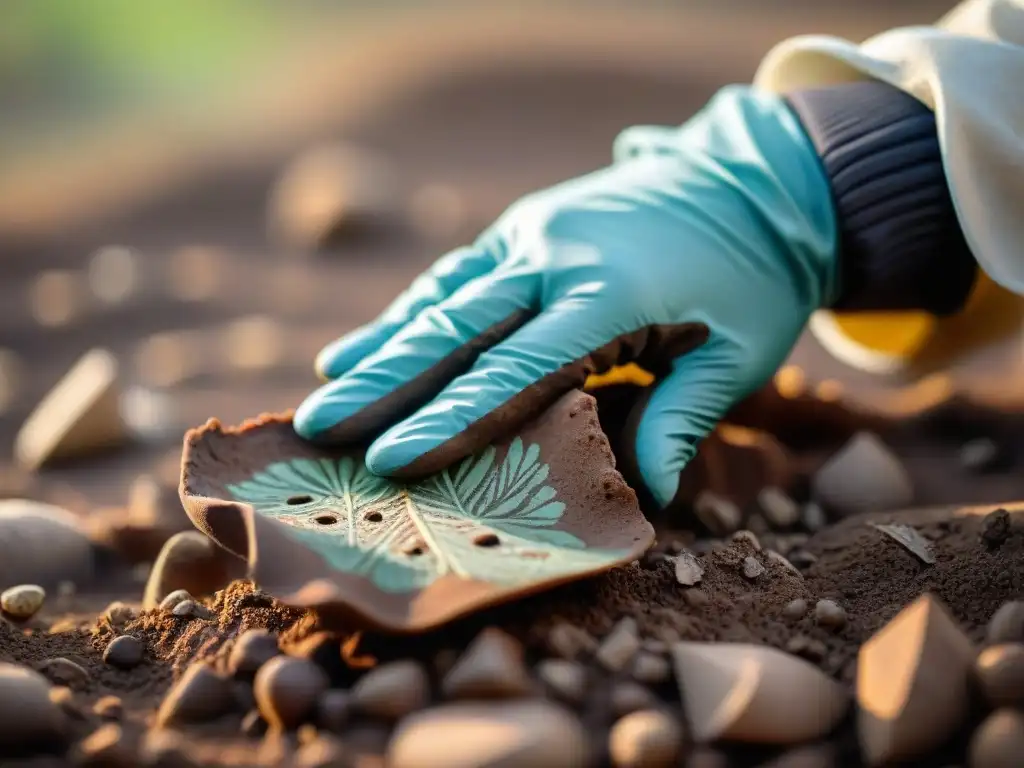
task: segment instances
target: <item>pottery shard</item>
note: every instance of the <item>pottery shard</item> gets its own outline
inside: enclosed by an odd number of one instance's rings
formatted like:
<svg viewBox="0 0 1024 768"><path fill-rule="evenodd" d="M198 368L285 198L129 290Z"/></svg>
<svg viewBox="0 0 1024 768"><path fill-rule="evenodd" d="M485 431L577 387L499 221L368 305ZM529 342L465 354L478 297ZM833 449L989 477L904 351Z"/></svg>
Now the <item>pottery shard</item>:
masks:
<svg viewBox="0 0 1024 768"><path fill-rule="evenodd" d="M967 714L974 654L971 643L941 603L931 595L924 595L901 612L862 646L858 655L856 693L858 705L858 734L865 761L872 766L913 759L940 745L960 726Z"/></svg>
<svg viewBox="0 0 1024 768"><path fill-rule="evenodd" d="M353 708L363 714L387 720L397 720L426 705L429 700L429 683L426 672L422 665L412 660L403 660L388 663L369 671L351 688Z"/></svg>
<svg viewBox="0 0 1024 768"><path fill-rule="evenodd" d="M532 684L523 660L523 649L519 642L497 628L490 627L482 631L446 676L442 684L442 691L448 699L474 699L509 698L527 695L532 691Z"/></svg>
<svg viewBox="0 0 1024 768"><path fill-rule="evenodd" d="M107 350L93 349L80 358L64 377L44 398L26 420L15 439L14 454L19 464L28 469L37 469L52 460L82 456L122 444L129 436L120 411L120 373L116 358Z"/></svg>
<svg viewBox="0 0 1024 768"><path fill-rule="evenodd" d="M450 704L412 715L400 724L389 744L386 764L392 768L506 768L513 766L529 766L533 768L580 768L590 764L586 734L577 719L559 706L547 702L530 700L519 702Z"/></svg>
<svg viewBox="0 0 1024 768"><path fill-rule="evenodd" d="M58 704L51 700L49 693L51 689L50 683L39 673L14 664L0 663L0 754L61 741L65 738L65 716Z"/></svg>
<svg viewBox="0 0 1024 768"><path fill-rule="evenodd" d="M822 466L813 478L812 487L815 498L843 515L900 508L909 505L913 499L913 488L910 478L902 464L876 434L860 431Z"/></svg>
<svg viewBox="0 0 1024 768"><path fill-rule="evenodd" d="M173 727L189 723L205 721L215 719L230 710L234 703L234 696L230 681L220 676L209 666L201 662L196 662L191 665L167 693L159 708L156 717L157 725L163 727Z"/></svg>
<svg viewBox="0 0 1024 768"><path fill-rule="evenodd" d="M22 499L0 500L0 585L32 583L45 587L54 587L61 581L84 583L92 577L94 566L94 548L80 527L78 518L64 509L44 503Z"/></svg>
<svg viewBox="0 0 1024 768"><path fill-rule="evenodd" d="M819 738L828 733L843 717L849 706L848 696L842 687L809 663L769 646L734 643L701 643L681 642L672 647L676 674L693 737L699 744L722 740L767 744L794 744Z"/></svg>
<svg viewBox="0 0 1024 768"><path fill-rule="evenodd" d="M234 578L241 575L244 570L242 561L216 544L205 535L196 531L187 531L175 535L166 542L152 568L143 598L143 607L149 609L157 606L164 597L177 590L186 590L192 595L199 596L212 593L225 586Z"/></svg>
<svg viewBox="0 0 1024 768"><path fill-rule="evenodd" d="M1024 713L1011 709L1001 709L991 714L974 732L969 747L969 768L1019 768L1024 754Z"/></svg>

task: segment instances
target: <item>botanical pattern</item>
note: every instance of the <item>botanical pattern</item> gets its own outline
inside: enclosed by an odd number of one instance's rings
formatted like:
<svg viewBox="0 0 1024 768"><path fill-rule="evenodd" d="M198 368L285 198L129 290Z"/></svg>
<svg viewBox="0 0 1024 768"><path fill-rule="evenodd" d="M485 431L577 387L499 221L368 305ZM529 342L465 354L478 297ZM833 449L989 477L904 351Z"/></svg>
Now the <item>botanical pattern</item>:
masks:
<svg viewBox="0 0 1024 768"><path fill-rule="evenodd" d="M249 480L227 487L236 500L251 504L257 512L288 524L292 533L337 569L362 575L389 593L420 589L445 574L510 586L586 571L617 559L624 551L588 551L579 537L555 527L566 508L547 481L550 467L540 460L540 447L534 444L527 447L516 437L500 463L493 447L421 482L407 486L369 474L360 455L338 459L295 459L271 464Z"/></svg>

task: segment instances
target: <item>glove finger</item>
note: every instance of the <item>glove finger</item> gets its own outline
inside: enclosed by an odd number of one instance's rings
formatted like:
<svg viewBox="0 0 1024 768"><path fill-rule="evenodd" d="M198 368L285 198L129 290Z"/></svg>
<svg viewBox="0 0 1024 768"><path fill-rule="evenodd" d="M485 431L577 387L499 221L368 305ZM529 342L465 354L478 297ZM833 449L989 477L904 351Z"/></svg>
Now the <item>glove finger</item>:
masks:
<svg viewBox="0 0 1024 768"><path fill-rule="evenodd" d="M423 310L444 300L466 284L491 272L497 264L497 258L491 249L475 246L457 248L443 256L412 282L408 289L398 296L376 320L352 331L324 347L316 356L315 369L320 377L327 380L339 377L381 346Z"/></svg>
<svg viewBox="0 0 1024 768"><path fill-rule="evenodd" d="M677 151L679 131L678 127L650 126L634 126L621 131L613 143L613 161L617 163L647 154L667 153Z"/></svg>
<svg viewBox="0 0 1024 768"><path fill-rule="evenodd" d="M442 302L427 307L399 329L376 351L368 355L344 374L316 390L296 410L293 426L302 437L326 444L363 443L389 425L408 415L439 392L451 380L468 369L481 351L501 340L527 320L539 282L535 273L508 270L471 281Z"/></svg>

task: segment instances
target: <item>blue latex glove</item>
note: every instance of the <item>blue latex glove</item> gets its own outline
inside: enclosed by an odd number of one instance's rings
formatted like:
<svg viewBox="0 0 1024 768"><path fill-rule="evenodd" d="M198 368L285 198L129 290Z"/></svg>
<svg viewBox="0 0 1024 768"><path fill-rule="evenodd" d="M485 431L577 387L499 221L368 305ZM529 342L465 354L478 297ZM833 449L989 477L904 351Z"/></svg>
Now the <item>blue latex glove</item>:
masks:
<svg viewBox="0 0 1024 768"><path fill-rule="evenodd" d="M376 474L407 476L436 471L480 448L584 382L588 374L633 360L659 376L635 431L635 465L657 503L667 506L677 491L679 473L695 453L697 445L733 404L763 384L784 360L813 310L832 300L836 278L836 226L829 187L813 147L790 109L777 97L738 85L722 90L705 109L681 127L634 127L617 138L612 166L519 200L472 245L445 255L388 308L380 318L326 347L317 359L317 368L329 381L298 407L293 424L301 436L327 443L372 441L365 459Z"/></svg>

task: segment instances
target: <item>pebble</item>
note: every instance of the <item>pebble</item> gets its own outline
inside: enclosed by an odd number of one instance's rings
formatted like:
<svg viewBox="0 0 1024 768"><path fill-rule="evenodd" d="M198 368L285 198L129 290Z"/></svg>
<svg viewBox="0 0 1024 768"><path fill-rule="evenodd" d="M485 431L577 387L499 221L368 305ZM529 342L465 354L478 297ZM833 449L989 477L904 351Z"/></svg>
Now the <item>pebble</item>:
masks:
<svg viewBox="0 0 1024 768"><path fill-rule="evenodd" d="M245 677L254 675L262 665L280 653L276 637L264 629L249 629L241 634L235 642L228 659L228 671L235 676Z"/></svg>
<svg viewBox="0 0 1024 768"><path fill-rule="evenodd" d="M600 644L596 654L597 661L609 671L617 672L625 668L632 660L640 648L640 641L635 620L629 617L625 617L618 622Z"/></svg>
<svg viewBox="0 0 1024 768"><path fill-rule="evenodd" d="M276 656L261 666L255 676L253 688L258 707L264 718L270 725L286 730L291 730L308 721L314 715L318 698L329 686L329 680L325 672L311 661L285 656Z"/></svg>
<svg viewBox="0 0 1024 768"><path fill-rule="evenodd" d="M869 432L859 432L816 472L812 480L812 491L815 499L844 516L864 512L892 510L908 506L913 500L913 488L910 478L901 462L878 436Z"/></svg>
<svg viewBox="0 0 1024 768"><path fill-rule="evenodd" d="M352 707L351 695L348 691L337 689L332 689L322 692L316 704L315 722L319 728L333 732L340 732L348 723L351 717Z"/></svg>
<svg viewBox="0 0 1024 768"><path fill-rule="evenodd" d="M648 688L634 681L624 680L614 684L610 693L611 708L617 717L621 717L636 711L659 706L659 700Z"/></svg>
<svg viewBox="0 0 1024 768"><path fill-rule="evenodd" d="M103 655L104 662L124 670L132 669L141 663L145 654L145 645L135 637L128 635L123 635L113 639L107 646Z"/></svg>
<svg viewBox="0 0 1024 768"><path fill-rule="evenodd" d="M959 460L962 467L970 472L981 474L999 469L1003 466L1005 457L1003 450L995 441L989 438L979 438L966 442L959 450Z"/></svg>
<svg viewBox="0 0 1024 768"><path fill-rule="evenodd" d="M632 677L639 682L650 685L655 685L665 682L671 675L671 668L667 660L660 655L655 654L642 650L634 658L631 671Z"/></svg>
<svg viewBox="0 0 1024 768"><path fill-rule="evenodd" d="M105 610L103 616L111 626L116 629L122 628L135 618L135 611L128 605L119 601L115 601L109 605Z"/></svg>
<svg viewBox="0 0 1024 768"><path fill-rule="evenodd" d="M429 701L429 683L426 671L420 663L412 660L401 660L384 664L367 672L351 689L353 707L360 713L386 720L397 720L427 705Z"/></svg>
<svg viewBox="0 0 1024 768"><path fill-rule="evenodd" d="M770 486L762 489L758 494L757 501L768 521L776 528L787 528L797 523L800 518L800 508L793 499L780 488Z"/></svg>
<svg viewBox="0 0 1024 768"><path fill-rule="evenodd" d="M986 640L988 644L997 644L1011 642L1024 642L1024 601L1018 600L1006 601L993 615L988 622L986 633Z"/></svg>
<svg viewBox="0 0 1024 768"><path fill-rule="evenodd" d="M168 612L173 612L173 610L179 603L192 600L192 596L187 590L181 589L172 591L168 594L159 602L158 606L160 610Z"/></svg>
<svg viewBox="0 0 1024 768"><path fill-rule="evenodd" d="M847 614L845 610L833 600L826 599L818 600L815 606L814 613L815 620L818 625L833 630L840 630L847 624Z"/></svg>
<svg viewBox="0 0 1024 768"><path fill-rule="evenodd" d="M52 505L25 499L0 499L0 584L38 584L44 587L55 587L59 582L68 580L78 583L85 583L91 579L95 565L94 547L84 531L79 517L64 509Z"/></svg>
<svg viewBox="0 0 1024 768"><path fill-rule="evenodd" d="M86 686L90 679L90 674L84 667L66 658L60 657L46 660L40 667L39 671L53 683L74 689Z"/></svg>
<svg viewBox="0 0 1024 768"><path fill-rule="evenodd" d="M128 431L121 414L121 376L117 360L113 354L103 349L92 349L82 356L36 407L23 424L15 439L14 454L19 465L28 470L36 470L52 460L86 456L123 444L128 437Z"/></svg>
<svg viewBox="0 0 1024 768"><path fill-rule="evenodd" d="M652 709L634 712L619 719L610 730L608 749L614 768L668 768L678 765L684 742L683 729L677 721L664 712Z"/></svg>
<svg viewBox="0 0 1024 768"><path fill-rule="evenodd" d="M859 706L857 726L861 750L867 765L874 766L914 760L929 753L960 728L968 713L975 653L970 642L944 606L934 597L926 594L905 608L861 646L857 662L856 695Z"/></svg>
<svg viewBox="0 0 1024 768"><path fill-rule="evenodd" d="M521 644L503 631L489 626L478 635L455 665L443 679L441 687L443 695L450 699L492 699L525 696L532 692L532 682L524 663L524 653Z"/></svg>
<svg viewBox="0 0 1024 768"><path fill-rule="evenodd" d="M119 720L123 717L124 709L123 702L119 697L111 695L106 695L97 700L93 707L93 712L98 716L104 719L111 720Z"/></svg>
<svg viewBox="0 0 1024 768"><path fill-rule="evenodd" d="M587 656L597 651L598 643L589 633L577 626L564 621L558 621L549 632L547 638L547 644L552 653L564 659L573 660L583 656Z"/></svg>
<svg viewBox="0 0 1024 768"><path fill-rule="evenodd" d="M820 641L801 634L797 634L790 638L784 649L789 653L803 658L814 663L817 663L823 660L827 653L827 648L824 643Z"/></svg>
<svg viewBox="0 0 1024 768"><path fill-rule="evenodd" d="M704 570L697 556L688 551L683 551L676 556L675 563L675 576L678 583L684 586L691 587L699 584L704 574Z"/></svg>
<svg viewBox="0 0 1024 768"><path fill-rule="evenodd" d="M26 620L32 617L42 608L46 595L45 590L38 585L22 584L7 589L0 593L0 608L9 616L18 620Z"/></svg>
<svg viewBox="0 0 1024 768"><path fill-rule="evenodd" d="M1021 764L1024 753L1024 713L1011 709L1001 709L994 712L977 728L972 736L968 752L970 768L1018 768Z"/></svg>
<svg viewBox="0 0 1024 768"><path fill-rule="evenodd" d="M795 744L824 737L842 719L849 707L849 698L844 688L809 663L769 646L743 643L708 643L680 642L673 649L677 680L694 739L700 744L723 740L763 744Z"/></svg>
<svg viewBox="0 0 1024 768"><path fill-rule="evenodd" d="M573 705L579 705L583 703L587 692L587 670L580 663L559 659L545 659L536 664L536 671L539 678L555 697Z"/></svg>
<svg viewBox="0 0 1024 768"><path fill-rule="evenodd" d="M757 578L765 573L765 568L754 556L747 556L742 563L742 572L745 577L752 580Z"/></svg>
<svg viewBox="0 0 1024 768"><path fill-rule="evenodd" d="M220 676L207 664L195 661L167 693L158 710L156 720L158 727L167 727L216 719L231 709L234 703L234 695L230 681Z"/></svg>
<svg viewBox="0 0 1024 768"><path fill-rule="evenodd" d="M155 608L169 594L178 590L187 590L192 597L210 594L226 586L231 580L233 573L240 571L243 566L241 560L221 548L205 535L197 531L184 531L173 536L167 540L154 563L144 593L143 608Z"/></svg>
<svg viewBox="0 0 1024 768"><path fill-rule="evenodd" d="M124 743L123 732L119 725L106 722L77 745L74 751L74 764L86 768L133 768L137 763L136 758L128 746Z"/></svg>
<svg viewBox="0 0 1024 768"><path fill-rule="evenodd" d="M561 707L541 699L492 703L457 703L434 708L412 715L400 723L389 744L385 764L391 768L502 768L506 766L529 766L533 768L582 768L591 764L586 733L577 719Z"/></svg>
<svg viewBox="0 0 1024 768"><path fill-rule="evenodd" d="M171 611L172 614L178 617L193 619L193 618L208 619L212 617L212 613L203 605L193 600L183 600L177 603Z"/></svg>
<svg viewBox="0 0 1024 768"><path fill-rule="evenodd" d="M791 621L795 621L803 618L807 614L808 608L808 602L800 597L791 601L784 606L782 613L783 617Z"/></svg>
<svg viewBox="0 0 1024 768"><path fill-rule="evenodd" d="M1003 707L1024 707L1024 644L1016 643L1008 643L988 647L979 654L974 667L982 691L989 704L994 708Z"/></svg>
<svg viewBox="0 0 1024 768"><path fill-rule="evenodd" d="M821 506L813 502L804 505L802 516L802 522L805 528L812 533L817 531L824 527L827 523L827 518Z"/></svg>
<svg viewBox="0 0 1024 768"><path fill-rule="evenodd" d="M726 536L736 531L740 526L742 519L742 513L740 509L734 502L711 491L705 490L699 493L695 499L693 506L694 512L702 524L715 536Z"/></svg>
<svg viewBox="0 0 1024 768"><path fill-rule="evenodd" d="M37 746L63 742L65 736L66 716L60 706L49 697L51 686L47 679L37 672L22 666L0 662L0 753L31 748Z"/></svg>

